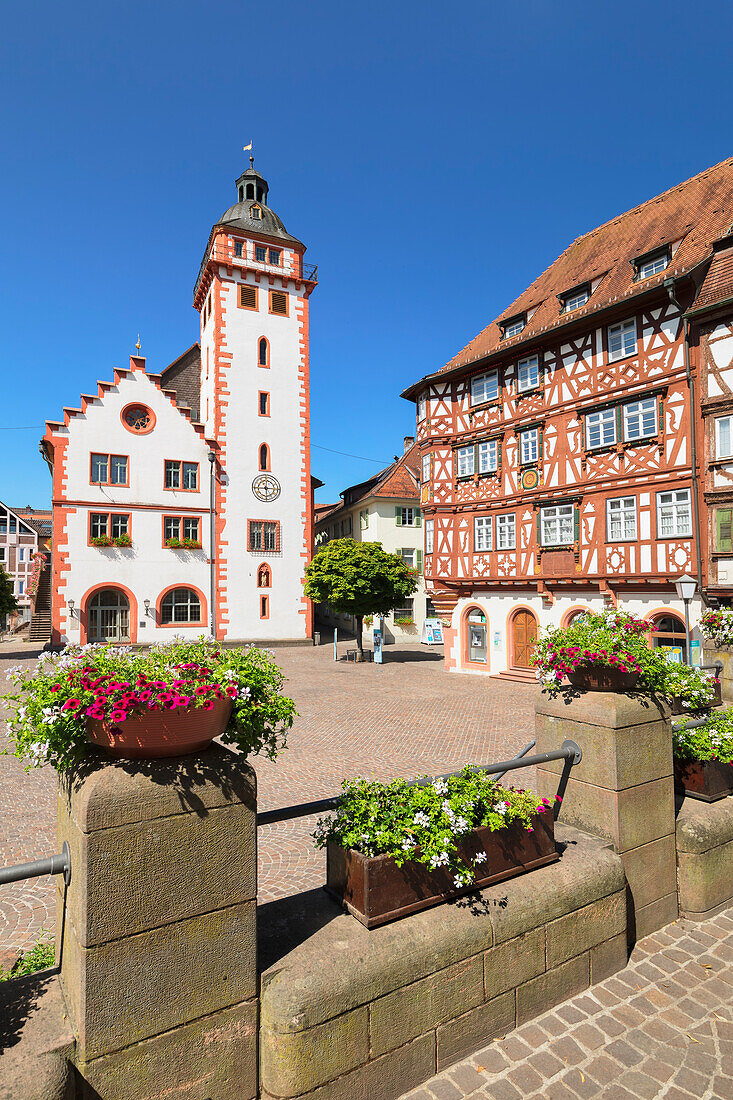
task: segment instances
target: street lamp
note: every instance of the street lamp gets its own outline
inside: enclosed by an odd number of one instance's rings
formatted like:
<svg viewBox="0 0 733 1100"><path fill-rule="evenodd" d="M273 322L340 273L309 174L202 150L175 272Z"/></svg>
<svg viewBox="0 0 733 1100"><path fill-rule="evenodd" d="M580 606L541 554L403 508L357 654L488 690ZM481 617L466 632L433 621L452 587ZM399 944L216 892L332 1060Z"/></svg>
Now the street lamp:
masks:
<svg viewBox="0 0 733 1100"><path fill-rule="evenodd" d="M691 640L689 614L689 606L696 593L697 583L695 579L684 573L675 583L675 585L678 597L684 602L685 616L685 626L687 653L687 664L691 666Z"/></svg>

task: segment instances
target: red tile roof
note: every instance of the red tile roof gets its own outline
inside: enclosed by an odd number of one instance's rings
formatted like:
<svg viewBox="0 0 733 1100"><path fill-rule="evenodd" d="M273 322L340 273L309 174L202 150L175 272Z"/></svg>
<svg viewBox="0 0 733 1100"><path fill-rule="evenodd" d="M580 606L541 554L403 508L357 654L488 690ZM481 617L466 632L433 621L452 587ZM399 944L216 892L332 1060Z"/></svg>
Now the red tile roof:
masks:
<svg viewBox="0 0 733 1100"><path fill-rule="evenodd" d="M733 298L733 241L730 246L724 250L718 252L714 257L697 294L692 308L696 311L704 308L708 308L727 299Z"/></svg>
<svg viewBox="0 0 733 1100"><path fill-rule="evenodd" d="M514 347L542 333L626 298L631 299L671 277L688 273L710 255L712 243L727 234L733 224L733 158L729 158L654 198L579 237L506 309L441 369L445 371L479 360L496 351ZM678 245L667 269L652 278L635 282L632 260L663 245ZM586 282L594 284L588 304L570 314L561 313L557 295ZM503 341L498 322L522 313L527 313L527 323L520 335Z"/></svg>
<svg viewBox="0 0 733 1100"><path fill-rule="evenodd" d="M411 447L391 466L384 471L385 477L378 484L371 493L364 494L382 498L416 498L419 492L419 473L420 449L418 445L413 443Z"/></svg>

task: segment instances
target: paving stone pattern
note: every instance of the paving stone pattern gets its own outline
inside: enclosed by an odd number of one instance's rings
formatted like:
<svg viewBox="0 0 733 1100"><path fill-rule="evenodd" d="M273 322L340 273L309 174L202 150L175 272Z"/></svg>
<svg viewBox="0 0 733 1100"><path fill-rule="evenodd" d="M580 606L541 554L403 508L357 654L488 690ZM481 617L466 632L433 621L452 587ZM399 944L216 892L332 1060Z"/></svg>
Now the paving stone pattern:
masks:
<svg viewBox="0 0 733 1100"><path fill-rule="evenodd" d="M733 1100L733 909L701 924L680 920L636 944L627 968L545 1015L511 1032L402 1098L406 1100L584 1100L593 1096L611 1100Z"/></svg>
<svg viewBox="0 0 733 1100"><path fill-rule="evenodd" d="M343 779L359 774L385 780L399 775L434 774L455 769L466 763L485 763L512 756L534 736L534 705L540 693L537 687L444 672L441 651L417 645L387 647L384 666L333 661L333 645L277 648L275 657L284 669L299 713L286 751L274 762L252 758L258 777L260 809L284 806L338 793ZM0 755L0 860L4 865L31 859L56 851L56 778L51 769L33 770L27 776L20 761ZM325 854L313 848L310 836L316 818L307 818L259 829L259 899L267 901L324 883ZM53 884L48 877L0 888L0 948L19 949L34 942L41 928L54 929ZM21 643L0 644L0 694L11 690L3 674L12 664L34 664L39 650ZM526 769L514 781L530 787L534 781L533 769ZM4 743L5 720L0 706L0 749ZM354 644L345 642L340 644L341 653Z"/></svg>

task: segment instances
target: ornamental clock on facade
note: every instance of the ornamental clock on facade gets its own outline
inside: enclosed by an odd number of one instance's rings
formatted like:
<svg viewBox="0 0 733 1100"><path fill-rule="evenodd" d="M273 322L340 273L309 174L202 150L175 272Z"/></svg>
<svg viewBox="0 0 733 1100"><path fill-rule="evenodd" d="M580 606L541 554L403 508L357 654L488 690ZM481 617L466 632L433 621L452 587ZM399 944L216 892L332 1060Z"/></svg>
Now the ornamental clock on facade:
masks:
<svg viewBox="0 0 733 1100"><path fill-rule="evenodd" d="M271 474L261 474L254 479L252 483L252 491L257 498L262 501L273 501L279 497L281 490L280 482Z"/></svg>

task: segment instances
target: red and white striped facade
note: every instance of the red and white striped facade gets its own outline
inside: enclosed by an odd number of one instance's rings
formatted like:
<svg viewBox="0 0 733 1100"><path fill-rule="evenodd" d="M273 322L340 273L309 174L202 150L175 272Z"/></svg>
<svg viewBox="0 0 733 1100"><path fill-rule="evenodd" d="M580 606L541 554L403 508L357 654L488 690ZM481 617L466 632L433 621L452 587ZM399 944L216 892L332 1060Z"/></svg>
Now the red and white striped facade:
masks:
<svg viewBox="0 0 733 1100"><path fill-rule="evenodd" d="M313 532L310 463L308 300L317 279L303 264L304 245L289 235L267 203L267 183L252 168L237 181L239 201L212 228L194 290L194 307L200 315L200 346L189 350L185 376L177 368L183 357L160 375L148 373L144 358L131 356L129 369L119 369L58 422L48 422L42 446L53 473L53 642L109 640L148 643L178 634L191 637L210 632L223 641L300 641L312 636L312 608L303 595L304 569L312 553Z"/></svg>

